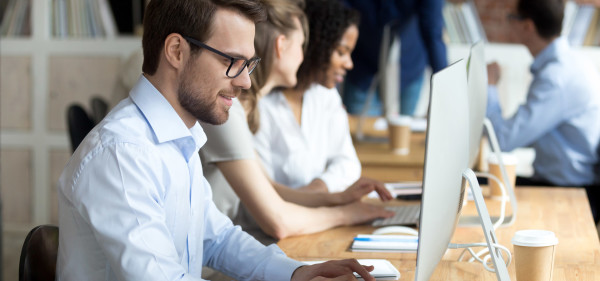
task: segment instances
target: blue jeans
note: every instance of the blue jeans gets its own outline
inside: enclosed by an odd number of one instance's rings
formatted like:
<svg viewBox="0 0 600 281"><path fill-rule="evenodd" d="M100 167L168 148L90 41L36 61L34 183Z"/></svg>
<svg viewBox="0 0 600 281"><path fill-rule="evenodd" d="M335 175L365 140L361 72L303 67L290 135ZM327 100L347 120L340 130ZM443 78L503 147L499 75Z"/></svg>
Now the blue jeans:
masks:
<svg viewBox="0 0 600 281"><path fill-rule="evenodd" d="M413 116L419 99L424 77L424 74L414 81L405 85L401 86L400 103L400 114ZM342 97L347 110L351 114L361 114L364 109L368 95L367 91L363 91L354 85L348 80L344 85L344 90ZM383 115L383 106L378 89L374 95L367 110L366 115L371 116L379 116Z"/></svg>

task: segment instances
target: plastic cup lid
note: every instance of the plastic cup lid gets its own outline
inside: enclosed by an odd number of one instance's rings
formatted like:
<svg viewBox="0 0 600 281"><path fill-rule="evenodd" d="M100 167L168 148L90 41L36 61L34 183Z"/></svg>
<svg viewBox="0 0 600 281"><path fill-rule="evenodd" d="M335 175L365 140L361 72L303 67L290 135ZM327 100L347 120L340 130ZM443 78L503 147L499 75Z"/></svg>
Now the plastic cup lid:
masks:
<svg viewBox="0 0 600 281"><path fill-rule="evenodd" d="M542 247L556 245L558 244L558 239L552 231L542 230L521 230L516 232L512 239L512 244L517 246L538 247Z"/></svg>
<svg viewBox="0 0 600 281"><path fill-rule="evenodd" d="M407 115L396 115L398 116L389 117L388 119L388 123L394 125L410 125L412 121L412 117Z"/></svg>
<svg viewBox="0 0 600 281"><path fill-rule="evenodd" d="M518 160L514 155L507 153L501 153L501 155L504 165L517 165L518 161ZM497 158L495 153L490 153L488 157L488 162L494 164L499 164L498 158Z"/></svg>

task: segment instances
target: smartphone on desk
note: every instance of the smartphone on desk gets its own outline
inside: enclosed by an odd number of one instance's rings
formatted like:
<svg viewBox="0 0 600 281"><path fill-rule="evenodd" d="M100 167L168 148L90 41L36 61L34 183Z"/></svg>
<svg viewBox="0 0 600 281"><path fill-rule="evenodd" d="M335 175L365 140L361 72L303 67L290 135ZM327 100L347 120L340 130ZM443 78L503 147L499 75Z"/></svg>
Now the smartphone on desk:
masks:
<svg viewBox="0 0 600 281"><path fill-rule="evenodd" d="M396 194L396 199L401 200L405 200L409 201L420 200L422 199L422 194L398 194L397 196Z"/></svg>
<svg viewBox="0 0 600 281"><path fill-rule="evenodd" d="M410 181L412 182L397 182L385 183L386 188L395 198L403 200L420 200L422 191L422 182ZM370 198L378 198L379 196L376 191L373 191L367 195Z"/></svg>
<svg viewBox="0 0 600 281"><path fill-rule="evenodd" d="M422 190L422 182L397 182L395 183L386 183L386 188L394 195L396 199L403 200L421 200Z"/></svg>

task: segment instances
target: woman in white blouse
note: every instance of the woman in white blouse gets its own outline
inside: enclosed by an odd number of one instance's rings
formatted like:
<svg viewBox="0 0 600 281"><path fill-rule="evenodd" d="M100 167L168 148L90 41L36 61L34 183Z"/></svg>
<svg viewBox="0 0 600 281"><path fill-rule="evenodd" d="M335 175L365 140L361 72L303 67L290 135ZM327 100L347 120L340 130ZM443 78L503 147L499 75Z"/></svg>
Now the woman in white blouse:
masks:
<svg viewBox="0 0 600 281"><path fill-rule="evenodd" d="M354 149L349 131L347 114L335 85L343 81L346 72L353 67L351 53L355 46L358 35L358 14L346 9L342 14L335 10L336 1L330 1L321 7L313 4L323 2L308 0L305 11L309 21L310 37L305 58L297 73L298 82L296 87L272 92L259 102L261 125L254 138L255 147L269 175L277 182L295 188L314 191L335 192L343 191L360 177L361 166Z"/></svg>
<svg viewBox="0 0 600 281"><path fill-rule="evenodd" d="M256 107L257 98L277 87L293 87L296 83L296 72L303 58L303 48L306 20L301 7L304 3L297 0L261 0L267 9L268 21L256 24L255 54L263 59L251 76L252 88L240 96L240 103L235 99L226 123L219 126L201 124L208 138L206 145L200 150L205 176L212 186L215 202L219 208L233 218L234 222L265 244L273 242L273 238L279 239L290 236L317 232L337 226L364 223L379 217L388 217L394 214L383 208L361 202L360 198L372 190L377 190L384 201L392 198L380 182L363 178L343 192L326 194L302 192L273 182L268 178L255 154L252 143L252 132L259 128ZM236 209L241 200L240 210Z"/></svg>

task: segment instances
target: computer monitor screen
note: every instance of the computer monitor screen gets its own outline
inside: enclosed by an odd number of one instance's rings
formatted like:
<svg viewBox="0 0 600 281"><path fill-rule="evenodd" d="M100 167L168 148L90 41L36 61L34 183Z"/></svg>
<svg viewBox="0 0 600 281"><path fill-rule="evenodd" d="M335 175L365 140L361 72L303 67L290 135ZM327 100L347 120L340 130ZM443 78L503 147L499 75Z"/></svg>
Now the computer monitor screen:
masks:
<svg viewBox="0 0 600 281"><path fill-rule="evenodd" d="M419 243L417 255L417 264L415 280L429 280L437 265L445 253L455 229L461 210L465 189L462 173L467 169L469 151L469 127L466 67L465 61L461 60L434 74L431 79L430 97L423 182L423 190L419 230Z"/></svg>
<svg viewBox="0 0 600 281"><path fill-rule="evenodd" d="M472 168L477 160L479 152L481 137L485 126L487 129L489 137L493 144L496 142L494 138L493 129L488 120L486 127L487 92L487 68L484 55L484 43L480 41L472 45L467 66L468 91L469 113L469 158L468 167ZM509 225L515 221L517 210L517 203L513 187L505 185L510 200L512 212L509 216L504 216L502 224ZM462 216L459 223L462 226L480 226L480 216ZM499 146L492 145L493 152L499 152ZM493 215L492 220L496 223L501 217ZM504 176L501 180L505 180ZM504 173L504 167L502 167Z"/></svg>
<svg viewBox="0 0 600 281"><path fill-rule="evenodd" d="M482 41L479 41L471 47L469 59L467 66L468 92L469 108L469 122L470 126L469 141L469 160L468 167L473 167L476 161L480 146L480 142L484 125L484 120L486 116L487 98L487 69L484 56L484 45Z"/></svg>

